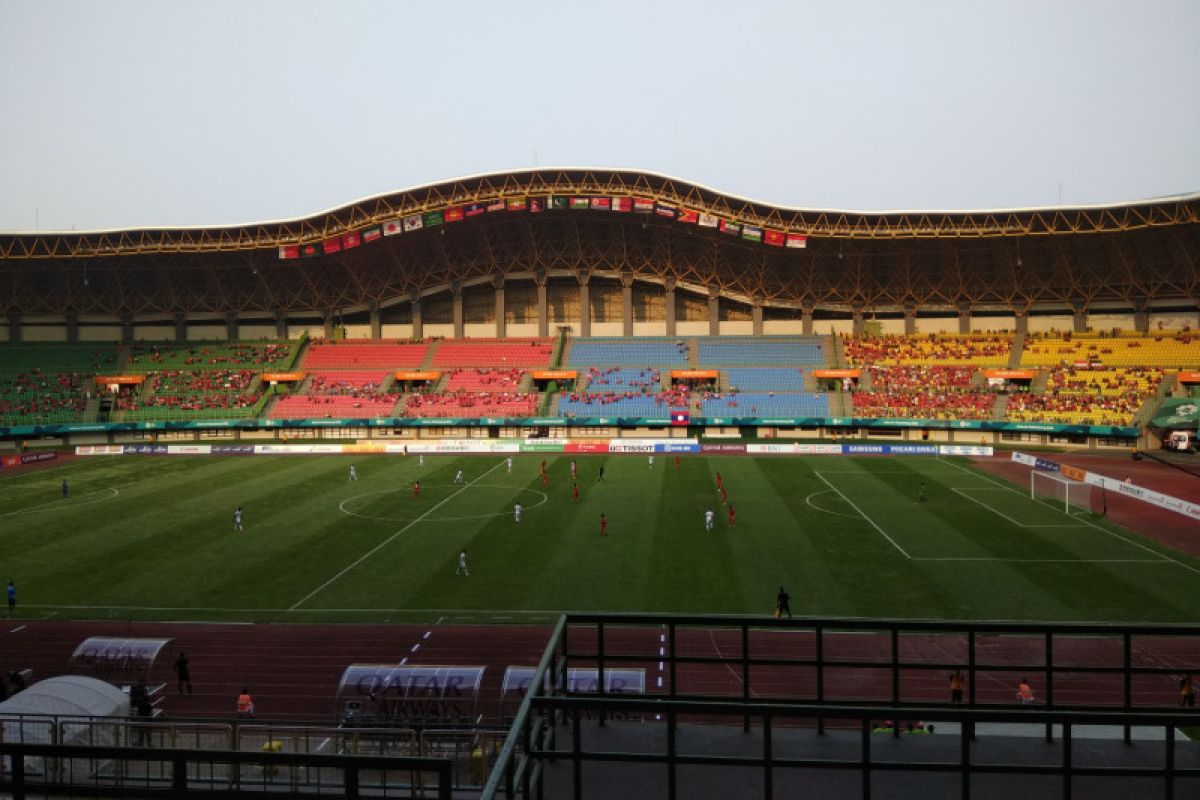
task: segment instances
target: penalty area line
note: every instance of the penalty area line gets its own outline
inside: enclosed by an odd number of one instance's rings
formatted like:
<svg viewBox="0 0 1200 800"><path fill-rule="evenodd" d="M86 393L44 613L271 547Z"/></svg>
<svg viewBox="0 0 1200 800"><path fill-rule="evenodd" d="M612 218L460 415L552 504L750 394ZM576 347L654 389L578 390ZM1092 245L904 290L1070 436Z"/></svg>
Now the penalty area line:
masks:
<svg viewBox="0 0 1200 800"><path fill-rule="evenodd" d="M412 527L420 522L442 506L506 463L501 461L479 476L445 498L430 508L424 513L404 526L305 596L289 607L288 611L298 610L303 604L392 542Z"/></svg>
<svg viewBox="0 0 1200 800"><path fill-rule="evenodd" d="M821 471L815 471L814 474L842 498L847 503L867 522L901 553L908 559L911 560L912 556L872 519L860 509L858 505L851 500L840 490L824 477Z"/></svg>

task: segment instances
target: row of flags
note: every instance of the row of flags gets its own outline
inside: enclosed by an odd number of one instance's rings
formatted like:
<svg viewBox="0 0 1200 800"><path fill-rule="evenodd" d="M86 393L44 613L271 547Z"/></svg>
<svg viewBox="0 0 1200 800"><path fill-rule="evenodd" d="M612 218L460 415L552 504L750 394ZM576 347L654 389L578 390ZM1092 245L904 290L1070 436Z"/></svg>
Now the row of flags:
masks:
<svg viewBox="0 0 1200 800"><path fill-rule="evenodd" d="M444 209L409 215L362 230L303 245L283 245L279 247L279 258L285 260L328 255L355 248L385 237L454 223L486 214L501 212L518 212L537 213L560 210L583 210L625 213L649 214L700 227L711 228L742 240L789 248L806 248L808 236L745 224L704 212L646 198L626 196L553 196L507 198L455 206Z"/></svg>

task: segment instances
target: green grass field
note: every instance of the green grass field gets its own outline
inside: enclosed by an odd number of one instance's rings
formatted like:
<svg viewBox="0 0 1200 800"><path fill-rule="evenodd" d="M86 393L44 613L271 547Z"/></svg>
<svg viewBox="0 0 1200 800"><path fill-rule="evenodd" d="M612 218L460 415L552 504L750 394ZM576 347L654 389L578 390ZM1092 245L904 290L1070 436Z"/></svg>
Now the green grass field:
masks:
<svg viewBox="0 0 1200 800"><path fill-rule="evenodd" d="M1086 514L1072 515L1030 499L1027 490L974 471L963 460L922 457L862 458L768 458L684 456L678 471L669 457L579 457L580 504L571 503L570 457L548 457L549 488L542 489L538 455L521 455L509 474L503 457L432 457L369 456L356 459L359 481L348 481L349 457L101 457L0 477L0 581L16 581L20 617L294 621L544 622L563 610L770 614L778 586L788 587L796 614L847 617L1192 622L1200 616L1200 563ZM714 482L719 470L737 510L737 528L730 530ZM455 577L456 556L466 547L472 576ZM703 511L716 510L716 531L704 532ZM245 508L245 532L234 531L233 511ZM608 537L598 536L601 512L609 517ZM516 501L526 509L519 526L512 518ZM414 479L424 487L418 500L409 490ZM70 482L69 498L59 497L63 478ZM458 468L465 472L465 485L452 483ZM916 500L923 481L928 500Z"/></svg>

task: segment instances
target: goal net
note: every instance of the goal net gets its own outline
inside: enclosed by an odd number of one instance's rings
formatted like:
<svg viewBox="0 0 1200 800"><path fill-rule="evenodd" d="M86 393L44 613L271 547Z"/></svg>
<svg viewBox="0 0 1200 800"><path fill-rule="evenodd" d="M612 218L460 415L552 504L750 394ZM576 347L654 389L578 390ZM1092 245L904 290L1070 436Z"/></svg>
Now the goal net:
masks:
<svg viewBox="0 0 1200 800"><path fill-rule="evenodd" d="M1068 514L1078 511L1091 512L1098 510L1093 506L1093 490L1097 488L1091 484L1066 478L1059 473L1033 470L1030 473L1030 496L1033 500L1047 504L1057 508Z"/></svg>

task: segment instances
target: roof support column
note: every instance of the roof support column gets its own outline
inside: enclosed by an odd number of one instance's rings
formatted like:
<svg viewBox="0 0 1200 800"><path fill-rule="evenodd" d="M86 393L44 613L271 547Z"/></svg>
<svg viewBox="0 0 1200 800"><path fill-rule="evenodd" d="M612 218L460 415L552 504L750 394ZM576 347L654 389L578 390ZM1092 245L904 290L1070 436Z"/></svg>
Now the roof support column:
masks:
<svg viewBox="0 0 1200 800"><path fill-rule="evenodd" d="M239 336L238 314L234 311L227 311L225 317L225 323L227 340L232 341L238 340Z"/></svg>
<svg viewBox="0 0 1200 800"><path fill-rule="evenodd" d="M1134 300L1134 314L1133 318L1135 331L1142 333L1148 333L1150 327L1148 299L1144 297L1136 297Z"/></svg>
<svg viewBox="0 0 1200 800"><path fill-rule="evenodd" d="M548 296L547 277L545 273L540 271L535 277L537 292L538 328L538 336L544 338L549 336L548 303Z"/></svg>
<svg viewBox="0 0 1200 800"><path fill-rule="evenodd" d="M1021 335L1027 335L1029 327L1028 316L1028 308L1021 308L1019 309L1014 309L1016 334Z"/></svg>
<svg viewBox="0 0 1200 800"><path fill-rule="evenodd" d="M77 311L68 311L66 315L66 339L68 343L78 343L79 339L79 316Z"/></svg>
<svg viewBox="0 0 1200 800"><path fill-rule="evenodd" d="M126 313L121 315L121 342L124 344L132 344L134 341L134 331L133 318L131 314Z"/></svg>
<svg viewBox="0 0 1200 800"><path fill-rule="evenodd" d="M1086 332L1088 320L1088 315L1086 307L1082 301L1072 301L1073 332L1078 333Z"/></svg>
<svg viewBox="0 0 1200 800"><path fill-rule="evenodd" d="M589 291L589 276L585 273L581 273L579 277L580 329L580 335L586 337L591 335L591 315Z"/></svg>
<svg viewBox="0 0 1200 800"><path fill-rule="evenodd" d="M859 336L863 335L864 311L863 306L861 302L855 302L852 307L852 330L854 335Z"/></svg>
<svg viewBox="0 0 1200 800"><path fill-rule="evenodd" d="M411 293L412 338L420 340L424 338L423 333L423 325L421 311L421 299L419 291L415 290Z"/></svg>
<svg viewBox="0 0 1200 800"><path fill-rule="evenodd" d="M622 285L622 307L623 335L628 338L633 336L632 276L632 275L626 272L622 277L621 281Z"/></svg>
<svg viewBox="0 0 1200 800"><path fill-rule="evenodd" d="M453 331L454 338L459 339L464 338L463 288L461 282L456 281L451 284L452 301Z"/></svg>
<svg viewBox="0 0 1200 800"><path fill-rule="evenodd" d="M275 309L275 329L277 338L282 339L287 339L288 335L287 312L283 309Z"/></svg>
<svg viewBox="0 0 1200 800"><path fill-rule="evenodd" d="M7 312L8 328L8 341L11 343L18 343L22 341L22 313L13 309Z"/></svg>
<svg viewBox="0 0 1200 800"><path fill-rule="evenodd" d="M909 304L904 306L904 334L910 337L916 333L916 306Z"/></svg>
<svg viewBox="0 0 1200 800"><path fill-rule="evenodd" d="M716 336L720 334L719 301L719 288L711 286L709 288L708 308L709 330L709 335Z"/></svg>
<svg viewBox="0 0 1200 800"><path fill-rule="evenodd" d="M964 303L960 303L958 307L958 331L961 335L970 333L972 320L971 315L971 310L969 304Z"/></svg>
<svg viewBox="0 0 1200 800"><path fill-rule="evenodd" d="M802 307L801 311L802 331L802 335L811 336L814 332L814 307Z"/></svg>
<svg viewBox="0 0 1200 800"><path fill-rule="evenodd" d="M502 338L506 337L506 318L505 283L503 275L497 274L493 279L495 307L495 337Z"/></svg>
<svg viewBox="0 0 1200 800"><path fill-rule="evenodd" d="M174 332L174 337L176 341L187 341L187 320L185 312L175 312L173 316Z"/></svg>
<svg viewBox="0 0 1200 800"><path fill-rule="evenodd" d="M762 298L755 298L751 307L752 319L752 333L756 336L762 336L764 332L763 311Z"/></svg>
<svg viewBox="0 0 1200 800"><path fill-rule="evenodd" d="M676 283L675 279L670 277L665 280L665 320L666 326L665 335L669 337L676 337Z"/></svg>
<svg viewBox="0 0 1200 800"><path fill-rule="evenodd" d="M371 338L376 339L382 338L382 325L380 309L377 301L373 301L368 304L370 334Z"/></svg>
<svg viewBox="0 0 1200 800"><path fill-rule="evenodd" d="M335 331L334 324L334 313L333 309L325 309L323 312L323 335L326 340L333 340Z"/></svg>

